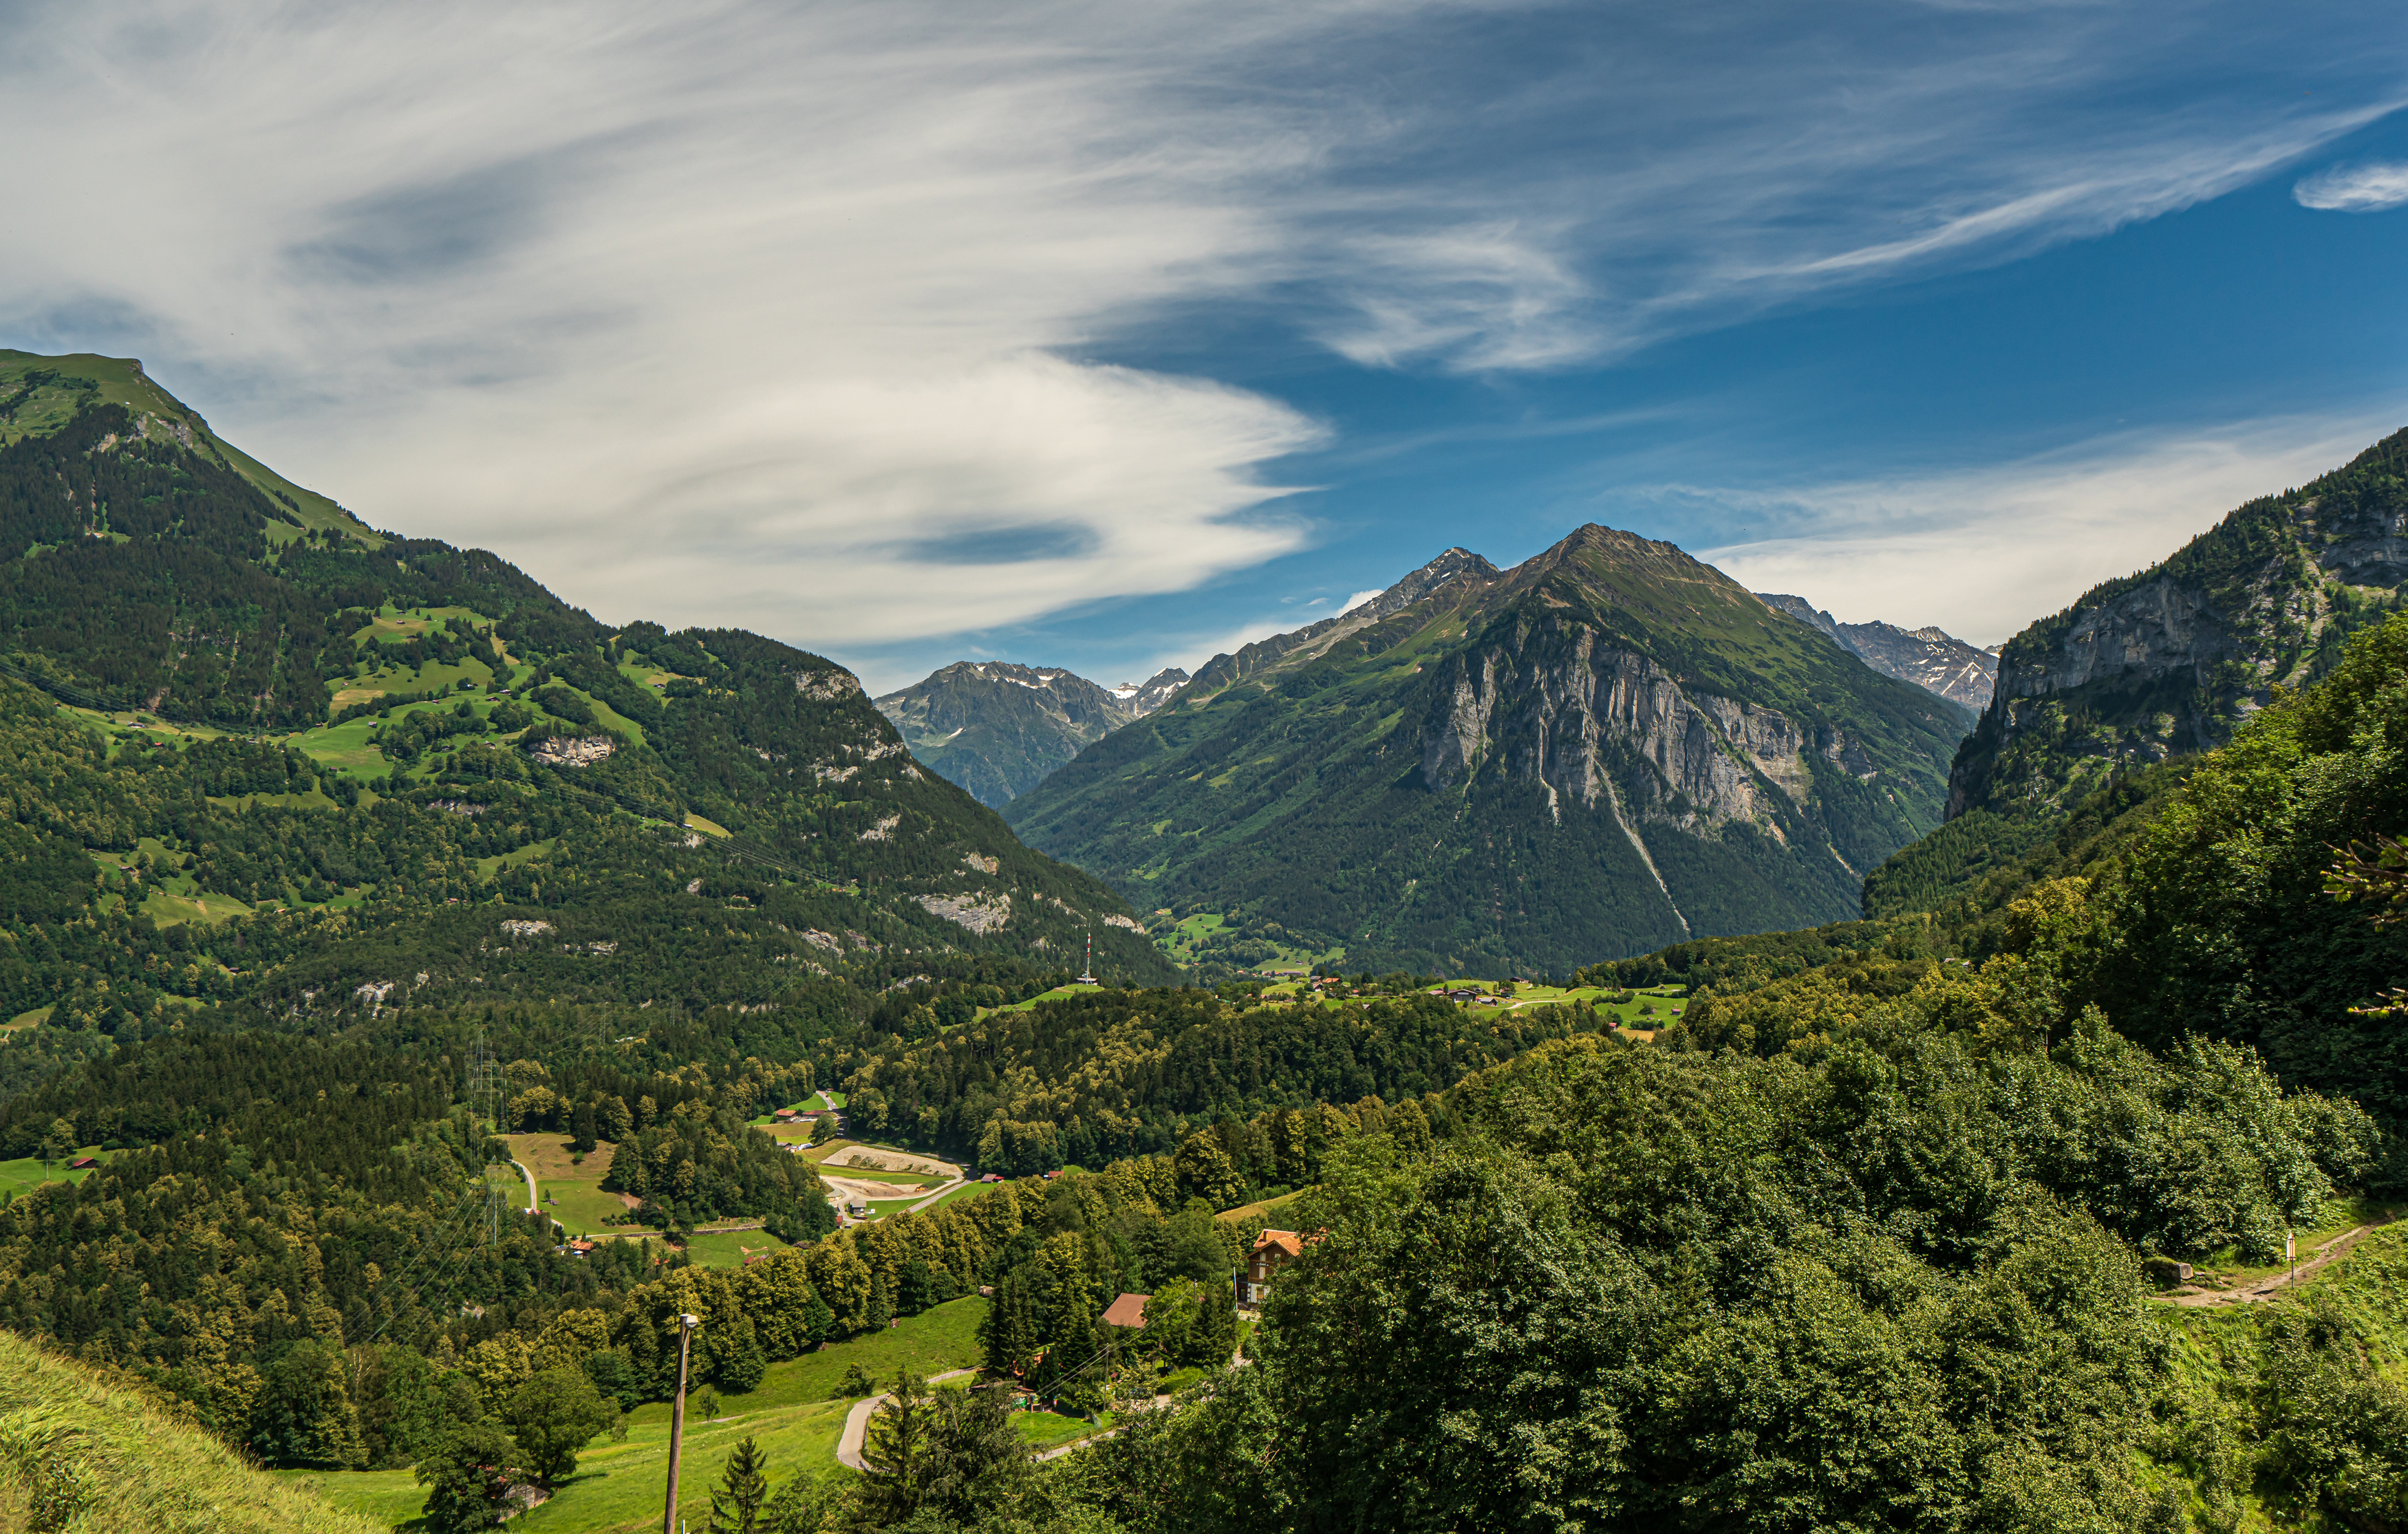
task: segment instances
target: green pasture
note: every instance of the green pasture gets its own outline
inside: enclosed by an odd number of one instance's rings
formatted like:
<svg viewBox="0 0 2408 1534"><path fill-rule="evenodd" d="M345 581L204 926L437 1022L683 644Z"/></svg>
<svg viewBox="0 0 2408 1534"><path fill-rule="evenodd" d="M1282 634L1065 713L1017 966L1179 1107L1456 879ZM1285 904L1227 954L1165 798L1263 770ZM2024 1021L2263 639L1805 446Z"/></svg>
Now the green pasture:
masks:
<svg viewBox="0 0 2408 1534"><path fill-rule="evenodd" d="M849 1368L855 1365L884 1384L905 1367L924 1376L977 1366L983 1355L976 1332L987 1301L974 1297L944 1304L878 1333L770 1365L758 1389L745 1395L721 1395L714 1419L699 1419L700 1390L690 1391L678 1512L697 1531L708 1522L710 1494L729 1452L749 1434L767 1455L773 1485L801 1472L836 1471L835 1447L854 1398L835 1396ZM509 1526L514 1530L575 1534L657 1529L660 1526L666 1480L668 1404L649 1401L629 1414L627 1439L619 1444L600 1437L580 1455L578 1472L562 1483L549 1501ZM418 1518L425 1495L408 1469L370 1471L285 1470L278 1478L305 1482L337 1507L407 1527Z"/></svg>
<svg viewBox="0 0 2408 1534"><path fill-rule="evenodd" d="M621 1233L621 1227L605 1225L605 1218L628 1212L617 1195L601 1191L596 1181L541 1179L538 1183L538 1211L557 1220L571 1235L606 1240Z"/></svg>
<svg viewBox="0 0 2408 1534"><path fill-rule="evenodd" d="M118 1153L104 1152L95 1145L79 1148L67 1157L47 1168L36 1156L0 1161L0 1197L12 1198L48 1182L79 1183L90 1170L69 1170L66 1162L86 1155L98 1156L105 1164Z"/></svg>
<svg viewBox="0 0 2408 1534"><path fill-rule="evenodd" d="M790 1249L788 1245L765 1230L718 1233L698 1231L689 1238L685 1249L689 1261L697 1266L715 1268L740 1268L748 1252L755 1254L782 1252Z"/></svg>

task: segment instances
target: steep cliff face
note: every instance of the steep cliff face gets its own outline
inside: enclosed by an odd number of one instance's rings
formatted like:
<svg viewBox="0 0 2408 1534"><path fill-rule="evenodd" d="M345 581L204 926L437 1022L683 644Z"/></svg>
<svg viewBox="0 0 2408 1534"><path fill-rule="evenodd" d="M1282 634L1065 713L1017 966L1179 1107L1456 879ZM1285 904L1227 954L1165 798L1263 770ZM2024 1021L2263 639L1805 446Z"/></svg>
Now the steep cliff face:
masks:
<svg viewBox="0 0 2408 1534"><path fill-rule="evenodd" d="M1961 641L1934 625L1910 630L1884 622L1843 625L1797 595L1757 594L1765 603L1818 629L1881 673L1913 683L1977 713L1992 696L1997 662L1996 652Z"/></svg>
<svg viewBox="0 0 2408 1534"><path fill-rule="evenodd" d="M1268 925L1315 952L1343 946L1349 964L1552 968L1700 935L1802 925L1852 915L1861 871L1937 822L1944 765L1960 727L1950 705L1879 674L1673 547L1592 526L1509 572L1454 550L1403 595L1206 666L1172 707L1095 745L1007 812L1025 839L1111 879L1141 904Z"/></svg>
<svg viewBox="0 0 2408 1534"><path fill-rule="evenodd" d="M2396 606L2408 568L2408 431L2379 442L2344 467L2297 490L2250 502L2157 566L2094 589L2069 609L2017 634L2000 654L1996 694L1951 770L1949 814L1979 808L2008 813L2058 810L2122 767L2218 746L2279 687L2313 681L2337 656L2347 635Z"/></svg>

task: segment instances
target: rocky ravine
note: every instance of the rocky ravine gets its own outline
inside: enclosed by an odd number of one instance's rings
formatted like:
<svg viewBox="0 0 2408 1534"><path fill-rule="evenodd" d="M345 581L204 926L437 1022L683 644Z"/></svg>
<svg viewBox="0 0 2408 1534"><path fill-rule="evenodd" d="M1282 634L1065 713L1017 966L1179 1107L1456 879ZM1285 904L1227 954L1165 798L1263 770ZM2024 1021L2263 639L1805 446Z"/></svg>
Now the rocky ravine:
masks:
<svg viewBox="0 0 2408 1534"><path fill-rule="evenodd" d="M2147 763L2223 744L2236 726L2268 701L2275 686L2300 686L2329 668L2350 634L2391 609L2408 575L2408 432L2401 431L2307 486L2244 505L2158 566L2092 590L2066 610L2024 629L2000 653L1996 694L1952 770L1948 810L2051 809L2067 805L2126 763Z"/></svg>

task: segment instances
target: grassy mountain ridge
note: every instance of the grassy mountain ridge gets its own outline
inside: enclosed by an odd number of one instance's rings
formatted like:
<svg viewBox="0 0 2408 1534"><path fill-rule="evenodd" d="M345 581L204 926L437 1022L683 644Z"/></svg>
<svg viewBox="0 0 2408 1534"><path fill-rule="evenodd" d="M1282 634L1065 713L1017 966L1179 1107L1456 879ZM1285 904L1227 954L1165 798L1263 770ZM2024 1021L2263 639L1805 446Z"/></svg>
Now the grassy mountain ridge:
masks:
<svg viewBox="0 0 2408 1534"><path fill-rule="evenodd" d="M138 1389L66 1357L45 1354L33 1339L0 1332L0 1440L7 1463L0 1467L0 1527L15 1529L73 1528L142 1534L373 1534L386 1526L334 1508L308 1490L265 1474L180 1413Z"/></svg>
<svg viewBox="0 0 2408 1534"><path fill-rule="evenodd" d="M1672 547L1591 526L1508 573L1455 551L1400 595L1208 664L1171 706L1091 747L1005 812L1031 843L1104 874L1140 906L1231 913L1234 944L1257 937L1314 950L1345 947L1348 965L1568 969L1604 953L1641 951L1688 934L1812 924L1853 910L1858 871L1936 823L1954 707L1886 677Z"/></svg>
<svg viewBox="0 0 2408 1534"><path fill-rule="evenodd" d="M311 529L236 470L212 437L156 427L197 422L127 364L71 389L73 359L20 359L16 433L0 460L0 658L55 695L0 680L0 721L16 771L0 771L12 861L0 890L18 925L0 936L0 997L10 1016L49 1008L51 1022L9 1058L12 1072L167 1026L186 1009L277 996L304 1010L377 1011L401 998L523 995L599 1001L756 1002L910 954L1056 968L1093 937L1115 971L1161 980L1170 973L1108 887L1026 850L988 809L918 766L850 674L824 659L742 631L601 625L494 554L325 523ZM503 920L549 924L552 943L497 943ZM132 406L155 427L129 431Z"/></svg>

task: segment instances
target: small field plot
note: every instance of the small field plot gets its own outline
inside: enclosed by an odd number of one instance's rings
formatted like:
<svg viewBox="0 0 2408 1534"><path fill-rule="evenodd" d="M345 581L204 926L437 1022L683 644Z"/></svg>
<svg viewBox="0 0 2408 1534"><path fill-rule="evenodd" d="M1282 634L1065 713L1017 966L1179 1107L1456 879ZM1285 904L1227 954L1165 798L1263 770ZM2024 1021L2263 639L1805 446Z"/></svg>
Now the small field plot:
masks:
<svg viewBox="0 0 2408 1534"><path fill-rule="evenodd" d="M1299 1198L1306 1190L1297 1191L1222 1211L1215 1218L1239 1224L1255 1218L1267 1219L1275 1211Z"/></svg>
<svg viewBox="0 0 2408 1534"><path fill-rule="evenodd" d="M765 1230L722 1233L697 1232L689 1238L685 1249L689 1260L696 1266L715 1268L740 1268L748 1255L773 1254L792 1249L787 1244Z"/></svg>
<svg viewBox="0 0 2408 1534"><path fill-rule="evenodd" d="M572 1235L607 1239L621 1228L604 1224L605 1218L624 1213L627 1207L618 1195L602 1191L598 1184L610 1169L615 1146L604 1140L580 1163L575 1157L567 1137L552 1131L507 1136L513 1158L534 1172L538 1182L538 1211L555 1218Z"/></svg>
<svg viewBox="0 0 2408 1534"><path fill-rule="evenodd" d="M1082 1419L1044 1411L1027 1411L1010 1413L1010 1423L1031 1448L1041 1450L1058 1446L1108 1429L1111 1425L1111 1413L1105 1413L1100 1421L1091 1423Z"/></svg>
<svg viewBox="0 0 2408 1534"><path fill-rule="evenodd" d="M47 1168L36 1156L0 1161L0 1193L13 1197L47 1182L79 1183L89 1174L90 1169L70 1169L68 1162L86 1156L97 1157L104 1165L118 1154L102 1152L97 1146L82 1147Z"/></svg>

